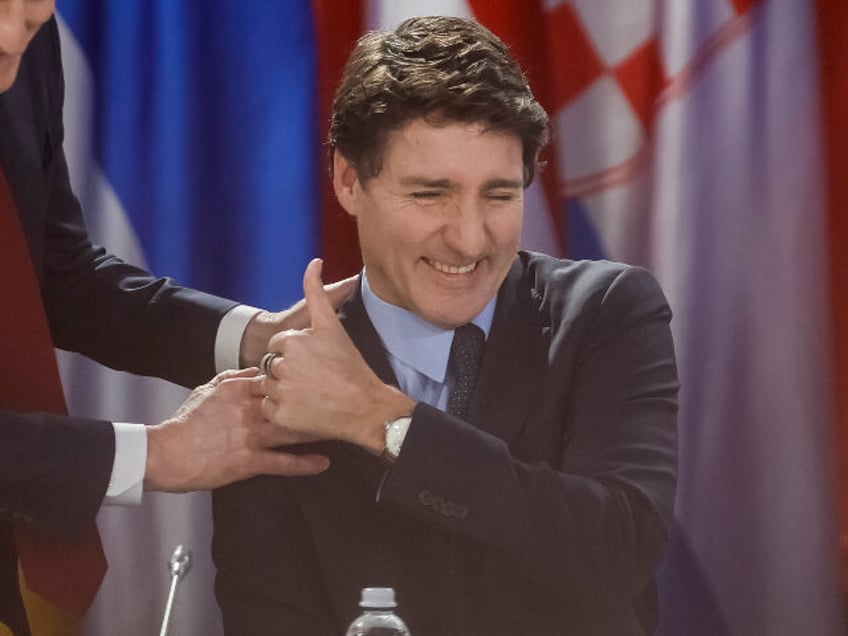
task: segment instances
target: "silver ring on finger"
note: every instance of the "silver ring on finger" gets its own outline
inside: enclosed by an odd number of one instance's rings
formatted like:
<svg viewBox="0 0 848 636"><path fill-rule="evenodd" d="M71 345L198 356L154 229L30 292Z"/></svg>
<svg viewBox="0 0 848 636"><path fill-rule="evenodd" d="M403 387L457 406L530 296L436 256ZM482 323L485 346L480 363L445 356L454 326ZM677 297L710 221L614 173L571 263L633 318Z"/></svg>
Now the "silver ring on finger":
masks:
<svg viewBox="0 0 848 636"><path fill-rule="evenodd" d="M277 352L269 352L264 354L260 362L260 367L263 373L268 377L274 380L280 379L274 374L272 364L275 359L283 356Z"/></svg>

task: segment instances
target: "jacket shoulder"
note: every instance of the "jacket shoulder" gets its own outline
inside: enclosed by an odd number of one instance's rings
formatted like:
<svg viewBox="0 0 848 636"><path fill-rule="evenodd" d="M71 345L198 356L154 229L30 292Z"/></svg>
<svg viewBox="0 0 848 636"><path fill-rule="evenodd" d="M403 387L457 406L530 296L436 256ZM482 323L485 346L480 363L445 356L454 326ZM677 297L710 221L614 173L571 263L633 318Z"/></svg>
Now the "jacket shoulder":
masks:
<svg viewBox="0 0 848 636"><path fill-rule="evenodd" d="M32 99L30 107L37 116L48 121L61 111L64 90L64 86L58 25L54 16L39 29L23 56L17 79L8 92L12 95L25 92Z"/></svg>
<svg viewBox="0 0 848 636"><path fill-rule="evenodd" d="M518 258L521 274L530 288L530 294L542 307L557 313L566 307L583 306L599 306L612 300L619 304L631 305L648 302L667 308L668 304L659 283L651 272L643 267L606 260L577 260L561 259L537 252L521 251Z"/></svg>

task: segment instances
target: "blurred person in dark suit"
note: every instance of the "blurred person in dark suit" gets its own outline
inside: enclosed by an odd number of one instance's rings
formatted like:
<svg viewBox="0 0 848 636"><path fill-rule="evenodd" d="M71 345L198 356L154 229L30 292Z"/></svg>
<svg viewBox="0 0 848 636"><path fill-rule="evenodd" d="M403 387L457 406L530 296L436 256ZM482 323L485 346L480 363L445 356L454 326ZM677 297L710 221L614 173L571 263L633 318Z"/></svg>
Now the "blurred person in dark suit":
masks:
<svg viewBox="0 0 848 636"><path fill-rule="evenodd" d="M99 557L99 543L93 533L96 511L105 503L138 503L144 489L176 492L211 488L257 474L300 475L320 472L327 467L327 457L294 455L274 448L303 438L269 423L259 410L264 391L255 368L229 372L224 369L256 366L274 332L307 324L302 307L273 314L180 286L121 261L89 240L79 203L71 190L63 147L64 83L53 0L6 0L0 4L0 333L0 621L19 636L29 633L18 585L18 552L28 582L33 584L21 546L55 550L58 556L93 545ZM156 376L190 387L200 385L172 417L152 427L67 416L53 346L82 353L115 369ZM49 570L44 583L61 596L78 600L81 580L63 580L59 570ZM343 285L331 292L341 299L347 292Z"/></svg>

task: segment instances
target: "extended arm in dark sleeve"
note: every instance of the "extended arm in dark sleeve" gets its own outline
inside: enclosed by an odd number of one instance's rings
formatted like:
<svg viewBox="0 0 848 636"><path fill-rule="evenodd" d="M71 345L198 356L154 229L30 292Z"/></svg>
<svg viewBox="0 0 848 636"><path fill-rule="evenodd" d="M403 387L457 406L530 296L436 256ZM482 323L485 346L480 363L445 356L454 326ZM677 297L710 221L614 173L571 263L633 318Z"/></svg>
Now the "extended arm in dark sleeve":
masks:
<svg viewBox="0 0 848 636"><path fill-rule="evenodd" d="M21 81L33 83L33 109L39 113L30 124L33 145L42 150L40 165L32 168L42 171L39 192L17 189L19 206L27 210L25 221L53 338L57 347L82 353L113 368L159 377L191 387L204 382L214 375L214 342L221 317L237 303L179 286L168 279L155 277L91 244L78 201L71 189L63 146L64 136L62 113L64 86L57 28L54 20L44 26L31 47ZM41 183L47 192L40 192ZM19 156L18 163L26 164Z"/></svg>
<svg viewBox="0 0 848 636"><path fill-rule="evenodd" d="M0 518L30 526L47 535L63 539L74 539L92 527L110 478L115 450L114 432L111 423L43 413L24 414L0 409L0 480Z"/></svg>
<svg viewBox="0 0 848 636"><path fill-rule="evenodd" d="M156 376L191 387L204 382L214 375L214 343L220 318L237 303L176 285L168 278L156 278L140 268L132 266L90 243L77 201L69 187L64 155L60 153L54 161L48 223L46 228L43 290L46 308L56 346L84 354L110 367L135 373Z"/></svg>

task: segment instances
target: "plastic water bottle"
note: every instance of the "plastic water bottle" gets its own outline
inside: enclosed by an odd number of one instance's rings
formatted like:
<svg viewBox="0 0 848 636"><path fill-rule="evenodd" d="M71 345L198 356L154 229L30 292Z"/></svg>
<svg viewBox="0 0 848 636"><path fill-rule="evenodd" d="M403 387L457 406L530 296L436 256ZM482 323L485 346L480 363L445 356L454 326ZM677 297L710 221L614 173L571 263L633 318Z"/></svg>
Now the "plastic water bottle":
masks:
<svg viewBox="0 0 848 636"><path fill-rule="evenodd" d="M394 589L390 588L363 588L361 596L360 606L364 612L350 625L345 636L410 636L409 630L400 618L394 612L396 605Z"/></svg>

